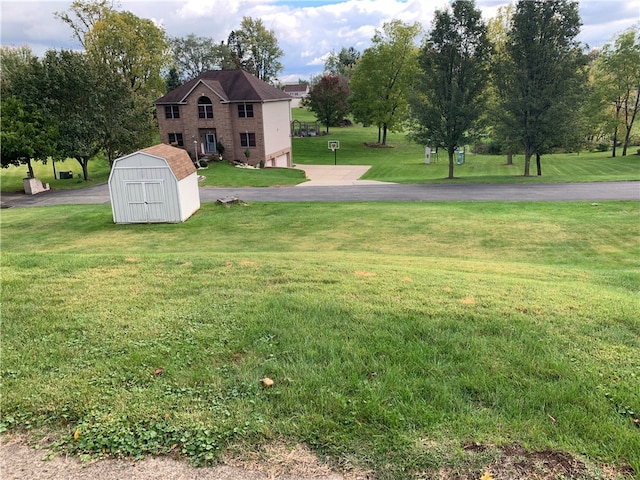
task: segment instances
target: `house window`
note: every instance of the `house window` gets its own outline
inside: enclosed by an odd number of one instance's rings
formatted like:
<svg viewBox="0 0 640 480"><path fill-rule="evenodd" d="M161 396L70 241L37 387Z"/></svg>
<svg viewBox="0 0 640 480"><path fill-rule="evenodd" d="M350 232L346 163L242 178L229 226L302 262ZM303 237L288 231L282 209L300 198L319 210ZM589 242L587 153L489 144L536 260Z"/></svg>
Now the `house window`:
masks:
<svg viewBox="0 0 640 480"><path fill-rule="evenodd" d="M168 138L170 146L171 145L176 144L181 147L183 147L184 146L183 135L182 133L169 133Z"/></svg>
<svg viewBox="0 0 640 480"><path fill-rule="evenodd" d="M209 98L205 96L201 96L198 100L198 114L199 118L204 119L209 119L213 118L213 114L212 103Z"/></svg>
<svg viewBox="0 0 640 480"><path fill-rule="evenodd" d="M240 118L249 118L254 116L253 113L253 105L251 104L239 104L238 107L238 113Z"/></svg>
<svg viewBox="0 0 640 480"><path fill-rule="evenodd" d="M176 119L180 118L179 110L179 106L177 105L168 105L166 106L165 107L165 118L168 119Z"/></svg>
<svg viewBox="0 0 640 480"><path fill-rule="evenodd" d="M241 146L244 147L256 147L256 140L255 133L240 133L240 138Z"/></svg>

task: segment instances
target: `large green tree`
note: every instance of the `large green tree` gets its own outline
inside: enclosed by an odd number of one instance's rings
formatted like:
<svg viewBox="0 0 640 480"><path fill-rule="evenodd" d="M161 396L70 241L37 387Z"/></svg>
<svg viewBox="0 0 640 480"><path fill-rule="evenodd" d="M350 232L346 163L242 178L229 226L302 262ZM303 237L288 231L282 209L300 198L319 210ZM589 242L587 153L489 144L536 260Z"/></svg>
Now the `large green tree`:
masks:
<svg viewBox="0 0 640 480"><path fill-rule="evenodd" d="M226 68L242 69L267 82L273 83L277 79L277 75L283 70L283 66L279 59L285 54L278 45L277 39L273 30L268 30L264 25L261 19L254 19L250 17L243 17L240 28L231 32L226 45L230 59L223 63Z"/></svg>
<svg viewBox="0 0 640 480"><path fill-rule="evenodd" d="M365 124L374 124L379 128L378 142L386 146L387 132L399 129L408 109L407 94L417 72L417 49L415 42L422 29L419 23L407 24L397 20L383 24L382 31L377 31L372 40L372 46L363 52L352 75L349 86L351 90L350 107L355 119Z"/></svg>
<svg viewBox="0 0 640 480"><path fill-rule="evenodd" d="M169 62L169 45L163 30L155 25L151 20L140 18L130 12L109 11L99 20L94 24L90 31L85 34L85 45L87 54L95 63L103 65L105 69L118 73L124 78L131 90L151 100L157 98L165 89L164 82L160 73Z"/></svg>
<svg viewBox="0 0 640 480"><path fill-rule="evenodd" d="M57 130L55 125L33 101L41 96L36 81L40 76L40 62L28 47L0 47L0 154L2 167L26 165L28 170L28 176L33 177L32 161L36 160L45 163L49 157L55 155L57 140Z"/></svg>
<svg viewBox="0 0 640 480"><path fill-rule="evenodd" d="M112 0L74 0L67 11L59 12L55 12L54 16L64 22L72 29L73 37L77 39L84 49L86 47L86 36L94 27L97 22L103 19L110 13L114 12L115 8L118 4Z"/></svg>
<svg viewBox="0 0 640 480"><path fill-rule="evenodd" d="M575 142L575 113L580 107L580 93L584 85L584 56L578 43L575 39L580 30L581 24L577 2L565 0L521 0L517 2L506 44L506 57L497 67L497 84L500 91L502 118L503 125L520 144L524 152L524 175L529 176L532 155L536 154L538 162L538 174L541 174L540 155L549 151L553 147Z"/></svg>
<svg viewBox="0 0 640 480"><path fill-rule="evenodd" d="M449 178L454 178L454 155L457 149L465 143L465 136L480 116L484 104L484 93L487 81L491 51L491 45L488 39L486 26L479 11L472 0L455 0L450 9L436 10L434 18L433 27L420 52L419 58L420 72L417 78L415 93L412 102L412 110L415 126L413 137L423 143L444 147L448 151L449 167Z"/></svg>
<svg viewBox="0 0 640 480"><path fill-rule="evenodd" d="M2 147L0 150L1 164L3 168L12 165L18 166L22 164L26 165L28 170L28 177L33 177L34 173L31 160L39 160L46 163L47 159L55 154L57 138L57 130L54 124L33 104L26 104L14 96L1 95L0 100L0 143Z"/></svg>
<svg viewBox="0 0 640 480"><path fill-rule="evenodd" d="M624 129L623 149L622 156L626 155L629 144L631 132L640 107L640 27L636 26L618 35L613 43L606 44L595 62L596 76L594 80L596 90L610 115L612 128L613 146L613 156L615 158L620 129Z"/></svg>
<svg viewBox="0 0 640 480"><path fill-rule="evenodd" d="M324 64L324 73L349 79L352 72L356 66L360 57L360 53L353 47L347 48L343 46L337 54L335 51L330 52Z"/></svg>
<svg viewBox="0 0 640 480"><path fill-rule="evenodd" d="M221 43L215 42L212 38L199 36L192 34L185 37L174 37L170 39L172 58L180 77L183 82L194 78L205 71L212 70L221 69L223 65L225 48Z"/></svg>
<svg viewBox="0 0 640 480"><path fill-rule="evenodd" d="M348 87L344 84L339 76L333 75L325 75L314 85L309 95L308 104L311 111L315 113L318 119L326 128L326 132L329 133L329 127L337 125L344 117L348 110L348 105L347 100L349 96L349 92Z"/></svg>

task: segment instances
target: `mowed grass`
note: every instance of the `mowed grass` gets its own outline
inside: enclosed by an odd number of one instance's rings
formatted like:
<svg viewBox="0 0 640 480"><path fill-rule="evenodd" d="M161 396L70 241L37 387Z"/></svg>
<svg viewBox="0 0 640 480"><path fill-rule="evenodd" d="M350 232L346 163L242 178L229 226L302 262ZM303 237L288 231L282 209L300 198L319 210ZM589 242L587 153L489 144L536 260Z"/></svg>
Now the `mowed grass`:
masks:
<svg viewBox="0 0 640 480"><path fill-rule="evenodd" d="M640 432L636 423L640 409L639 210L638 202L599 203L499 203L253 204L228 208L208 203L183 225L113 225L109 206L75 206L2 210L2 429L54 432L61 447L76 453L128 455L183 453L198 463L214 461L228 448L256 446L281 441L306 444L333 463L375 470L376 478L435 478L442 470L478 479L491 459L471 459L463 446L520 444L532 451L551 449L582 455L600 464L626 465L640 472ZM271 389L260 386L264 376L275 380Z"/></svg>
<svg viewBox="0 0 640 480"><path fill-rule="evenodd" d="M407 140L404 133L388 133L387 147L373 147L364 145L377 143L377 128L356 125L349 127L332 127L328 135L292 139L294 164L357 165L369 165L373 166L361 179L403 183L550 183L640 180L640 155L611 158L611 152L586 152L567 154L551 154L541 156L542 176L537 176L534 160L531 166L531 177L524 177L524 156L515 154L512 165L506 165L506 156L496 155L479 155L467 150L463 164L454 166L454 180L448 179L448 156L444 150L431 154L431 164L425 164L425 148ZM333 152L328 147L328 140L339 140L340 146L335 159Z"/></svg>
<svg viewBox="0 0 640 480"><path fill-rule="evenodd" d="M542 156L542 176L537 176L534 163L531 170L533 177L523 177L523 155L515 155L513 165L505 165L505 156L479 155L467 151L464 164L455 166L453 181L448 179L448 159L445 151L432 154L432 163L427 165L424 161L424 146L408 141L404 133L389 132L386 148L376 148L364 145L377 143L377 128L355 125L350 127L332 127L328 135L304 138L292 138L292 160L295 165L316 164L334 165L334 154L328 147L328 140L337 140L341 143L335 159L337 165L368 165L373 166L362 179L401 183L548 183L640 180L640 156L632 154L622 157L611 158L611 152L583 152L579 154L555 154ZM199 174L205 177L200 184L204 186L235 187L245 186L260 187L295 185L305 181L304 173L294 169L272 168L255 170L236 168L227 162L211 162L207 169L199 170ZM77 175L82 172L75 159L55 163L58 170L72 170L75 178L67 180L55 180L51 163L44 165L38 162L33 163L35 176L55 189L73 189L108 181L109 167L107 160L101 157L89 161L90 181L86 183ZM26 166L0 169L0 188L2 192L18 192L23 190L23 179L26 174ZM291 115L294 119L313 122L315 118L311 111L301 108L294 108ZM630 148L628 152L635 152L637 148ZM319 129L324 133L324 126Z"/></svg>

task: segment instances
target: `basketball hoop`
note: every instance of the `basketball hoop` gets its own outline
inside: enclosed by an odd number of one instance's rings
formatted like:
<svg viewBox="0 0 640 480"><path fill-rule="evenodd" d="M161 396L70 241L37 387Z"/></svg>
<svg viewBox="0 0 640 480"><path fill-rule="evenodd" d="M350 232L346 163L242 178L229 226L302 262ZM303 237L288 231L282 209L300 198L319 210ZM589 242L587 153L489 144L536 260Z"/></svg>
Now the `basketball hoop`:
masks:
<svg viewBox="0 0 640 480"><path fill-rule="evenodd" d="M328 147L334 154L334 164L337 164L337 151L340 147L339 145L339 141L328 141Z"/></svg>

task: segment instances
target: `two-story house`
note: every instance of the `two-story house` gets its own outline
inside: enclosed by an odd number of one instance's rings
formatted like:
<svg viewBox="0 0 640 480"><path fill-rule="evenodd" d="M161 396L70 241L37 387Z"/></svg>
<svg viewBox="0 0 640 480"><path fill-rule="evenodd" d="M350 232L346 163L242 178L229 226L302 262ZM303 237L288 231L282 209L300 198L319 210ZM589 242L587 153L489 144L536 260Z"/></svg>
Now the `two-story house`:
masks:
<svg viewBox="0 0 640 480"><path fill-rule="evenodd" d="M161 138L161 142L183 147L193 157L214 154L221 149L223 159L240 161L255 165L264 162L264 166L290 167L292 163L290 128L291 118L290 97L279 89L242 70L206 71L155 101Z"/></svg>

